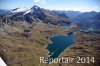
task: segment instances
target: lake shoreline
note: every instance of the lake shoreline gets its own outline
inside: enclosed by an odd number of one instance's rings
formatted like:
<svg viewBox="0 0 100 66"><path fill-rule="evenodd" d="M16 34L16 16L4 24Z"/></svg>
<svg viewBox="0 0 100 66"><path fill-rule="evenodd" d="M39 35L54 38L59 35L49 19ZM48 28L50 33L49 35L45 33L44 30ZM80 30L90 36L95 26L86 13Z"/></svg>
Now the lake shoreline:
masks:
<svg viewBox="0 0 100 66"><path fill-rule="evenodd" d="M54 37L59 37L60 36L66 37L71 35L76 35L73 32L72 34L59 34L59 35L54 35L50 38L50 42L51 42L50 44L52 44L52 46L57 46L57 45L53 44L52 40ZM50 47L49 47L50 45L47 46L46 47L45 49L49 52L48 57L51 57L52 55L54 55L55 52L51 53L50 49L49 49ZM66 48L64 49L63 47L61 49L63 49L63 50L60 50L60 54L58 55L58 57L61 56L65 49L66 50L68 47L70 47L73 43L71 43L71 45L69 46L69 43L68 46L66 46ZM51 49L55 49L56 47ZM72 41L73 42L73 41ZM67 45L67 44L66 45ZM58 45L59 46L59 45ZM51 53L51 54L50 54ZM49 54L50 54L50 55ZM55 58L56 58L56 57Z"/></svg>

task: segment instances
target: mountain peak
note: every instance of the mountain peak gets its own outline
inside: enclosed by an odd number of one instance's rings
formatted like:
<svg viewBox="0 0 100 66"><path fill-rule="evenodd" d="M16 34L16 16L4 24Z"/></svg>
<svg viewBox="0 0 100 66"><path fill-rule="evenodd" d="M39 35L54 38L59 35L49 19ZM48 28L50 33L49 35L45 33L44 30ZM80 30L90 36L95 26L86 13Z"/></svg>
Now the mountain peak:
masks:
<svg viewBox="0 0 100 66"><path fill-rule="evenodd" d="M35 5L30 9L36 9L41 8L39 7L36 5Z"/></svg>

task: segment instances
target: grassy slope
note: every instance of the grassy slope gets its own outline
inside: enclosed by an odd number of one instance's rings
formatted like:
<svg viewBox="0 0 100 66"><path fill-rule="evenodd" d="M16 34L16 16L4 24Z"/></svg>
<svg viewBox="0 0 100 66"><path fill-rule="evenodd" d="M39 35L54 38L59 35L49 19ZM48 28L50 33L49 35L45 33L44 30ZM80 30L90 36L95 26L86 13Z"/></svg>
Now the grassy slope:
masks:
<svg viewBox="0 0 100 66"><path fill-rule="evenodd" d="M0 49L2 45L6 50L7 51L3 51L1 52L0 50L0 56L3 57L3 58L8 65L9 66L94 66L94 65L96 66L98 60L99 61L100 61L99 56L100 45L99 38L100 40L100 35L94 34L95 35L89 34L83 34L83 33L78 35L77 39L76 44L75 44L70 47L66 49L60 57L66 57L71 56L69 57L85 56L94 56L95 58L96 63L94 64L74 64L76 63L70 64L49 64L51 65L47 64L40 64L39 61L39 57L43 56L46 57L48 56L48 51L44 49L49 42L50 37L54 34L63 34L67 32L69 30L64 27L52 26L50 26L46 25L42 23L38 23L37 25L33 27L32 32L32 37L30 38L26 38L26 37L22 35L23 27L17 27L21 29L19 30L22 30L22 31L16 33L12 33L6 34L6 36L2 34L0 34L4 36L0 38Z"/></svg>
<svg viewBox="0 0 100 66"><path fill-rule="evenodd" d="M78 35L76 41L76 43L67 49L65 51L61 56L64 57L75 57L75 58L79 56L82 57L94 57L95 59L95 63L89 63L91 64L85 63L81 64L83 63L77 64L78 63L67 64L67 66L99 66L100 60L99 56L100 57L99 51L100 53L100 34L86 34L82 33ZM66 66L66 64L62 64L62 66Z"/></svg>
<svg viewBox="0 0 100 66"><path fill-rule="evenodd" d="M0 56L3 57L3 58L8 65L9 66L22 66L20 65L25 66L40 66L38 65L44 66L48 66L45 64L40 64L39 61L39 57L43 56L46 57L47 57L48 52L49 51L45 50L46 45L49 43L49 39L53 33L52 32L56 33L54 34L59 34L64 33L67 29L63 27L59 28L61 27L53 26L48 26L44 24L40 23L38 24L37 25L33 27L32 32L32 36L30 38L26 38L26 37L22 35L21 31L16 33L9 33L9 34L7 33L5 37L4 35L1 39L0 37L0 47L2 47L7 51L2 51L0 52ZM21 28L19 29L23 30L23 28Z"/></svg>

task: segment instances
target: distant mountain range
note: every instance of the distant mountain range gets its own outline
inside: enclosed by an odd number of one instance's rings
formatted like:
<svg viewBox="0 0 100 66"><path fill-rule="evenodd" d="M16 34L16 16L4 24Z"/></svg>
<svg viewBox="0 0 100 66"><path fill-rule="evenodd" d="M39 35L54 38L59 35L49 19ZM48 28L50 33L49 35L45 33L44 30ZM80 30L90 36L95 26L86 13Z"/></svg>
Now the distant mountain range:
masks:
<svg viewBox="0 0 100 66"><path fill-rule="evenodd" d="M58 13L63 14L63 13L68 16L70 20L74 23L78 23L78 28L84 30L100 30L100 12L90 11L92 12L82 12L84 13L77 11L57 11Z"/></svg>
<svg viewBox="0 0 100 66"><path fill-rule="evenodd" d="M79 27L80 29L89 30L100 30L100 12L96 12L92 11L93 12L86 12L79 15L72 19L72 21L79 23Z"/></svg>
<svg viewBox="0 0 100 66"><path fill-rule="evenodd" d="M81 14L83 13L79 11L55 11L61 14L65 14L67 16L71 19L75 18L76 17Z"/></svg>
<svg viewBox="0 0 100 66"><path fill-rule="evenodd" d="M43 23L55 25L64 24L68 23L68 24L73 22L74 23L78 23L78 28L84 30L99 30L100 28L100 12L93 12L95 11L89 12L83 12L85 13L78 11L61 11L49 10L41 8L35 5L33 7L28 9L29 8L18 8L11 10L6 10L0 9L0 15L1 15L7 18L7 20L22 22L29 23L29 24L39 22L43 22Z"/></svg>
<svg viewBox="0 0 100 66"><path fill-rule="evenodd" d="M6 15L11 12L9 11L11 10L8 10L0 9L0 15Z"/></svg>

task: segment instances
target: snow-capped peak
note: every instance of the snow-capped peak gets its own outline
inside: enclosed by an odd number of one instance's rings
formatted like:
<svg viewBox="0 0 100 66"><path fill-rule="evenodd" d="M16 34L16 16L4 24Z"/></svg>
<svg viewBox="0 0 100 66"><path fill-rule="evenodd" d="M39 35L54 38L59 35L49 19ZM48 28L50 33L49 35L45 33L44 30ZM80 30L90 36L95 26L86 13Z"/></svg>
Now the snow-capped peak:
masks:
<svg viewBox="0 0 100 66"><path fill-rule="evenodd" d="M35 10L39 9L39 7L35 5L34 6L25 12L24 15L29 13L33 13Z"/></svg>
<svg viewBox="0 0 100 66"><path fill-rule="evenodd" d="M24 14L25 15L29 13L34 13L32 12L37 11L41 8L35 5L31 8L24 8L26 7L22 8L17 8L10 11L13 13L23 12Z"/></svg>
<svg viewBox="0 0 100 66"><path fill-rule="evenodd" d="M24 12L30 9L23 7L25 8L17 8L11 11L11 12L15 13L16 12Z"/></svg>
<svg viewBox="0 0 100 66"><path fill-rule="evenodd" d="M32 10L37 9L41 8L35 5L30 9Z"/></svg>

